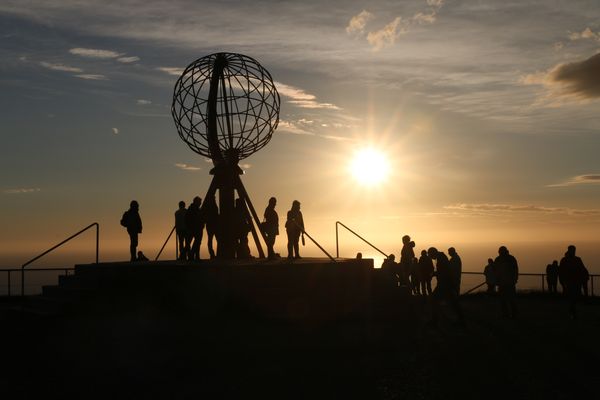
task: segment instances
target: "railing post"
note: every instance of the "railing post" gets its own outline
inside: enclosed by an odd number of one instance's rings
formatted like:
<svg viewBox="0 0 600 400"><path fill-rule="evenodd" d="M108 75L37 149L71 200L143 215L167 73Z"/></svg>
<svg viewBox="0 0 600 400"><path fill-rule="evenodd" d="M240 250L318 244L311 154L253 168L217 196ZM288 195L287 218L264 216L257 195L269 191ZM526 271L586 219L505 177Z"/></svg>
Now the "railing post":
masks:
<svg viewBox="0 0 600 400"><path fill-rule="evenodd" d="M22 267L21 272L21 296L23 297L25 293L25 288L24 281L25 271Z"/></svg>
<svg viewBox="0 0 600 400"><path fill-rule="evenodd" d="M338 233L338 229L339 221L336 221L335 227L336 241L336 258L339 258L339 248Z"/></svg>
<svg viewBox="0 0 600 400"><path fill-rule="evenodd" d="M11 297L11 271L9 270L7 271L8 275L8 289L7 291L8 297Z"/></svg>
<svg viewBox="0 0 600 400"><path fill-rule="evenodd" d="M543 273L541 276L541 281L542 293L546 292L545 291L544 279L545 275Z"/></svg>
<svg viewBox="0 0 600 400"><path fill-rule="evenodd" d="M595 276L593 275L592 274L591 281L591 295L594 296L594 280Z"/></svg>
<svg viewBox="0 0 600 400"><path fill-rule="evenodd" d="M100 263L99 262L99 225L100 224L96 223L96 264Z"/></svg>
<svg viewBox="0 0 600 400"><path fill-rule="evenodd" d="M176 231L175 246L175 260L179 260L179 251L178 246L179 240L179 236Z"/></svg>

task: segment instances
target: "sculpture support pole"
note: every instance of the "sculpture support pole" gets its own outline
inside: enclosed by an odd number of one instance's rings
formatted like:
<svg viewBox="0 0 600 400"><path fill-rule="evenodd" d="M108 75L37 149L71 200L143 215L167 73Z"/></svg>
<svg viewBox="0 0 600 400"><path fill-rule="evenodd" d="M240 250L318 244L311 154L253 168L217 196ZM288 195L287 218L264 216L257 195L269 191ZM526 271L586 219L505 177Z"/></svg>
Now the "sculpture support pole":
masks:
<svg viewBox="0 0 600 400"><path fill-rule="evenodd" d="M236 176L236 180L235 185L239 195L243 200L249 210L251 214L251 221L253 221L252 228L252 232L259 255L260 258L264 258L265 256L260 240L255 230L254 225L258 226L258 230L266 244L266 239L264 233L260 227L260 220L251 202L247 192L239 176Z"/></svg>

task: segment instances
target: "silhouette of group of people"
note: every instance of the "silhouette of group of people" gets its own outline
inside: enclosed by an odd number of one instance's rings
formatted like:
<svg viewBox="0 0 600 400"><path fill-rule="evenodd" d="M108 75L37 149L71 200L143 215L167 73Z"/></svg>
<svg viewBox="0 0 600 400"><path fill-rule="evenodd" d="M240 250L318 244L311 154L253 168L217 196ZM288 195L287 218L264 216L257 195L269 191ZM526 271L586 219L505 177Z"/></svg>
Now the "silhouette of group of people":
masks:
<svg viewBox="0 0 600 400"><path fill-rule="evenodd" d="M206 228L208 253L211 259L218 255L214 247L215 239L218 247L220 232L220 223L219 210L214 196L207 198L203 203L201 197L195 196L188 208L183 200L179 202L178 208L175 212L175 229L177 237L178 259L182 261L195 261L200 260L200 246L202 242L204 229ZM252 258L247 235L252 231L253 223L243 199L238 197L235 202L233 232L235 239L235 257L241 259ZM301 259L299 249L300 238L304 246L304 223L299 200L294 200L288 213L285 225L288 240L287 245L288 259ZM264 236L267 247L268 259L275 259L281 257L274 249L276 238L279 234L279 219L276 209L277 201L276 197L271 197L264 212L264 219L258 226ZM148 260L140 251L136 253L138 245L138 236L142 231L142 223L139 211L139 204L136 200L132 200L129 209L123 214L121 225L126 228L130 239L130 249L131 261Z"/></svg>
<svg viewBox="0 0 600 400"><path fill-rule="evenodd" d="M557 287L559 282L563 293L568 300L569 306L569 312L572 318L577 318L577 305L582 295L588 297L588 282L590 278L588 271L580 257L576 256L576 246L570 245L559 263L555 260L546 266L546 279L550 293L554 294L558 293Z"/></svg>

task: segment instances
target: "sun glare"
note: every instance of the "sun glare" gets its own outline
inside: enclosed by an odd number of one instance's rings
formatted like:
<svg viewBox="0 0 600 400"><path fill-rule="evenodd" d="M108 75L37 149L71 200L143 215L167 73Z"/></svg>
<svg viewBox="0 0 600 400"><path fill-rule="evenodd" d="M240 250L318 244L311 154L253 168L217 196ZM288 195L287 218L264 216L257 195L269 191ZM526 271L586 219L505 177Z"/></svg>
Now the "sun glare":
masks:
<svg viewBox="0 0 600 400"><path fill-rule="evenodd" d="M373 186L382 183L387 177L389 173L389 164L386 155L382 152L372 148L366 148L357 152L352 159L350 166L350 171L355 180L364 185Z"/></svg>

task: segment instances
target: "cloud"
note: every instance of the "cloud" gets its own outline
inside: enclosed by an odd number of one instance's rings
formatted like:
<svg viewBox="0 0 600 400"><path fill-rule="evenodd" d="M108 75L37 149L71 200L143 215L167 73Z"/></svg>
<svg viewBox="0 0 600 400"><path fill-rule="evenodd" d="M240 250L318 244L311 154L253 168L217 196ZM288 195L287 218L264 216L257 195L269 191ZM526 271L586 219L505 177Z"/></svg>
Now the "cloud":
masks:
<svg viewBox="0 0 600 400"><path fill-rule="evenodd" d="M316 96L305 92L303 89L298 88L278 82L274 82L278 92L282 96L289 98L288 103L294 104L301 108L314 109L327 109L340 110L341 108L331 103L321 103L316 100Z"/></svg>
<svg viewBox="0 0 600 400"><path fill-rule="evenodd" d="M7 189L3 190L3 193L8 194L23 194L39 192L42 189L38 188L17 188L15 189Z"/></svg>
<svg viewBox="0 0 600 400"><path fill-rule="evenodd" d="M587 174L585 175L581 175L575 176L571 178L564 182L555 184L547 185L547 187L564 187L568 186L579 185L600 184L600 174Z"/></svg>
<svg viewBox="0 0 600 400"><path fill-rule="evenodd" d="M414 21L420 24L424 24L427 23L431 24L435 22L436 20L437 13L433 10L430 11L430 12L426 14L421 12L416 13L412 18L413 20Z"/></svg>
<svg viewBox="0 0 600 400"><path fill-rule="evenodd" d="M73 48L68 51L72 54L88 58L105 59L109 59L118 57L122 54L109 50L96 49L80 48Z"/></svg>
<svg viewBox="0 0 600 400"><path fill-rule="evenodd" d="M202 168L183 163L178 163L174 164L174 166L180 169L187 171L195 171L202 170L200 169Z"/></svg>
<svg viewBox="0 0 600 400"><path fill-rule="evenodd" d="M278 130L293 134L314 136L317 135L313 132L306 130L294 123L289 121L281 120L280 119L278 126Z"/></svg>
<svg viewBox="0 0 600 400"><path fill-rule="evenodd" d="M47 62L40 62L40 65L51 70L60 71L78 73L83 72L82 68L73 67L62 64L55 64Z"/></svg>
<svg viewBox="0 0 600 400"><path fill-rule="evenodd" d="M119 132L120 132L118 128L114 127L112 129L113 134L119 134Z"/></svg>
<svg viewBox="0 0 600 400"><path fill-rule="evenodd" d="M396 40L400 35L404 34L409 31L406 26L402 22L402 18L397 16L394 20L386 25L381 29L377 31L369 32L367 36L367 41L372 45L375 50L379 50L383 48L394 44Z"/></svg>
<svg viewBox="0 0 600 400"><path fill-rule="evenodd" d="M555 99L559 97L567 99L586 100L592 99L600 97L600 53L599 53L585 60L568 63L559 64L546 71L534 73L521 78L521 82L525 84L542 85L546 87L549 92L547 96L548 99Z"/></svg>
<svg viewBox="0 0 600 400"><path fill-rule="evenodd" d="M170 75L177 76L179 77L180 76L183 74L184 70L183 68L173 67L158 67L157 70L164 72Z"/></svg>
<svg viewBox="0 0 600 400"><path fill-rule="evenodd" d="M352 17L349 22L346 28L346 32L349 34L359 33L363 33L366 25L368 21L374 18L374 15L366 10L362 10L359 14Z"/></svg>
<svg viewBox="0 0 600 400"><path fill-rule="evenodd" d="M117 58L117 61L123 63L131 63L136 62L140 60L140 58L136 56L132 56L128 57L121 57Z"/></svg>
<svg viewBox="0 0 600 400"><path fill-rule="evenodd" d="M107 77L103 75L99 74L78 74L73 76L87 80L107 80Z"/></svg>
<svg viewBox="0 0 600 400"><path fill-rule="evenodd" d="M504 215L508 213L529 213L552 214L558 214L582 216L600 215L600 210L596 209L575 209L563 207L549 207L534 205L497 204L481 203L483 204L471 203L460 203L451 205L444 206L444 209L471 213L480 213L490 215L499 214Z"/></svg>
<svg viewBox="0 0 600 400"><path fill-rule="evenodd" d="M143 99L139 99L135 102L139 105L148 105L153 103L149 100Z"/></svg>
<svg viewBox="0 0 600 400"><path fill-rule="evenodd" d="M439 8L444 4L444 0L427 0L427 4L430 6Z"/></svg>
<svg viewBox="0 0 600 400"><path fill-rule="evenodd" d="M587 27L581 32L571 32L569 35L569 39L573 41L580 40L591 39L595 40L600 41L600 33L596 32L594 32L588 27Z"/></svg>

